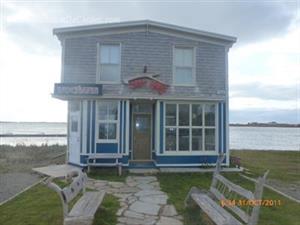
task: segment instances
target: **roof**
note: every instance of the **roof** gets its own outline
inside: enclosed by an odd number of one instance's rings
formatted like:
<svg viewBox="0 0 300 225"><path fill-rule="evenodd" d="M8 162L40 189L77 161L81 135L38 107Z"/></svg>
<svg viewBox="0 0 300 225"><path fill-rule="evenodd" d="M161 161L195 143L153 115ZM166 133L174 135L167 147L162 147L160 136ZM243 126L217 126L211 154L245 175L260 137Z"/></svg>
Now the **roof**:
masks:
<svg viewBox="0 0 300 225"><path fill-rule="evenodd" d="M106 31L114 31L122 29L138 28L142 28L148 31L155 28L162 29L169 31L178 32L182 34L187 36L192 35L201 38L210 38L217 42L222 42L227 45L231 45L236 42L237 38L232 36L209 32L196 29L179 26L160 22L148 20L141 20L137 21L132 21L113 23L108 23L88 25L68 27L57 28L53 29L53 34L59 37L76 35L77 34L90 33Z"/></svg>

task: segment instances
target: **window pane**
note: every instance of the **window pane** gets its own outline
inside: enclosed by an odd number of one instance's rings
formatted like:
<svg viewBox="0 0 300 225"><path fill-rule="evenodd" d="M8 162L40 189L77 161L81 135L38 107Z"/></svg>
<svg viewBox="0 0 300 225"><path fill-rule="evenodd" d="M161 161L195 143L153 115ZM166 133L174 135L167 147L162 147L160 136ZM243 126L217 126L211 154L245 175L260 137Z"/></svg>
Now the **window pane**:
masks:
<svg viewBox="0 0 300 225"><path fill-rule="evenodd" d="M215 150L215 129L205 129L205 150Z"/></svg>
<svg viewBox="0 0 300 225"><path fill-rule="evenodd" d="M184 52L183 54L183 49L177 48L175 48L175 65L178 66L183 66L183 58L184 56L183 57Z"/></svg>
<svg viewBox="0 0 300 225"><path fill-rule="evenodd" d="M108 103L108 117L107 115L108 120L117 120L118 108L118 104L115 102L110 102L112 103Z"/></svg>
<svg viewBox="0 0 300 225"><path fill-rule="evenodd" d="M193 151L202 150L202 129L192 129L192 149Z"/></svg>
<svg viewBox="0 0 300 225"><path fill-rule="evenodd" d="M71 132L78 132L78 121L76 120L72 120L71 123Z"/></svg>
<svg viewBox="0 0 300 225"><path fill-rule="evenodd" d="M192 72L192 68L186 68L180 67L176 67L175 69L175 73L174 82L177 84L192 84L193 82Z"/></svg>
<svg viewBox="0 0 300 225"><path fill-rule="evenodd" d="M100 66L100 80L103 81L120 81L120 74L119 65L103 64L101 65Z"/></svg>
<svg viewBox="0 0 300 225"><path fill-rule="evenodd" d="M200 105L193 104L192 107L192 126L202 126L202 106Z"/></svg>
<svg viewBox="0 0 300 225"><path fill-rule="evenodd" d="M109 60L110 56L110 53L109 46L103 46L103 44L100 48L100 62L103 63L110 63L110 58Z"/></svg>
<svg viewBox="0 0 300 225"><path fill-rule="evenodd" d="M107 120L107 112L108 106L106 102L100 102L102 103L98 103L98 120Z"/></svg>
<svg viewBox="0 0 300 225"><path fill-rule="evenodd" d="M166 128L165 132L166 134L165 140L166 142L166 150L169 151L176 151L176 128Z"/></svg>
<svg viewBox="0 0 300 225"><path fill-rule="evenodd" d="M205 105L205 125L208 126L215 126L215 105Z"/></svg>
<svg viewBox="0 0 300 225"><path fill-rule="evenodd" d="M107 139L107 124L103 123L100 123L99 126L99 136L98 134L99 138L100 139Z"/></svg>
<svg viewBox="0 0 300 225"><path fill-rule="evenodd" d="M193 65L193 50L191 49L184 49L183 60L183 66L188 66L192 67Z"/></svg>
<svg viewBox="0 0 300 225"><path fill-rule="evenodd" d="M110 63L113 64L119 64L120 53L120 49L119 46L111 46L110 49Z"/></svg>
<svg viewBox="0 0 300 225"><path fill-rule="evenodd" d="M179 151L189 151L189 129L179 129Z"/></svg>
<svg viewBox="0 0 300 225"><path fill-rule="evenodd" d="M169 126L176 126L176 104L166 104L166 125Z"/></svg>
<svg viewBox="0 0 300 225"><path fill-rule="evenodd" d="M175 58L174 63L175 61L175 66L186 67L192 67L193 65L193 49L191 48L175 48Z"/></svg>
<svg viewBox="0 0 300 225"><path fill-rule="evenodd" d="M189 104L179 104L179 126L189 126Z"/></svg>
<svg viewBox="0 0 300 225"><path fill-rule="evenodd" d="M108 133L107 135L108 139L116 139L116 124L114 123L110 123L108 124L107 125L107 130L108 128L107 133Z"/></svg>

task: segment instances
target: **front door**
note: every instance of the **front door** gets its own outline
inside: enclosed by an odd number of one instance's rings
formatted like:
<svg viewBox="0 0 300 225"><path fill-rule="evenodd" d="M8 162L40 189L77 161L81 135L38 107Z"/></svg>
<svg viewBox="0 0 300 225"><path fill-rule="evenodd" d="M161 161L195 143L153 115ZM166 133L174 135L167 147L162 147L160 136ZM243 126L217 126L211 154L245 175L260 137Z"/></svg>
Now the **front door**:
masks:
<svg viewBox="0 0 300 225"><path fill-rule="evenodd" d="M133 159L136 160L150 160L151 158L151 114L134 114L133 117Z"/></svg>
<svg viewBox="0 0 300 225"><path fill-rule="evenodd" d="M79 164L80 162L80 102L71 102L70 110L69 114L70 118L69 123L69 162L76 164Z"/></svg>

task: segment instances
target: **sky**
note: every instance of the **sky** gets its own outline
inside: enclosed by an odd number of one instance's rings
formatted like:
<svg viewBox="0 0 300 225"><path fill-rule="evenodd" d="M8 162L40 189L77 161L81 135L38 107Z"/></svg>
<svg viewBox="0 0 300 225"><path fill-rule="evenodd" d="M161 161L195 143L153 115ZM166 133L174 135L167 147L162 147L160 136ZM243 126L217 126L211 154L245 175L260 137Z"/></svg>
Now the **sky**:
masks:
<svg viewBox="0 0 300 225"><path fill-rule="evenodd" d="M238 41L230 50L229 57L230 123L265 122L275 121L286 123L300 123L300 0L286 1L255 1L229 1L223 0L201 1L73 1L12 1L0 0L0 121L66 121L67 111L67 103L50 97L55 83L60 82L61 56L61 47L59 42L52 32L53 28L80 25L148 19L207 31L230 35L237 37Z"/></svg>

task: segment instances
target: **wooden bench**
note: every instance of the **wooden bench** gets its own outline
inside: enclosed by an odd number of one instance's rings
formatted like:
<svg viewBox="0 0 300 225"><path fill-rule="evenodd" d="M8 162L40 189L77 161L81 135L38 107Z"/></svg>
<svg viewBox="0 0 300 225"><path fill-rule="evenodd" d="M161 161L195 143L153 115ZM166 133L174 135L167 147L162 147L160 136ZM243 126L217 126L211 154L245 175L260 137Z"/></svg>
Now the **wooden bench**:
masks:
<svg viewBox="0 0 300 225"><path fill-rule="evenodd" d="M53 178L48 178L46 181L47 186L57 192L60 197L63 207L64 225L91 225L93 222L94 216L96 212L104 197L105 193L104 191L92 191L86 192L85 189L86 189L87 175L79 171L70 173L66 177L66 179L71 181L70 185L67 186L62 189L56 184L52 182ZM79 195L79 194L83 194L76 202L69 212L69 203ZM76 175L76 177L72 176Z"/></svg>
<svg viewBox="0 0 300 225"><path fill-rule="evenodd" d="M254 193L231 182L220 174L220 166L225 156L220 156L217 161L216 169L215 169L211 186L209 192L200 190L196 187L192 187L185 201L185 206L189 206L192 204L199 206L206 215L217 225L240 225L244 224L251 225L256 225L258 221L260 206L259 201L254 200L262 200L263 188L267 175L269 171L266 172L263 177L259 177L255 187Z"/></svg>
<svg viewBox="0 0 300 225"><path fill-rule="evenodd" d="M96 153L98 154L93 154L88 157L87 162L88 168L88 172L90 172L90 167L93 166L115 166L117 167L119 176L122 174L122 163L118 161L124 156L122 154L116 153ZM97 158L98 159L114 159L115 161L115 163L96 163Z"/></svg>

